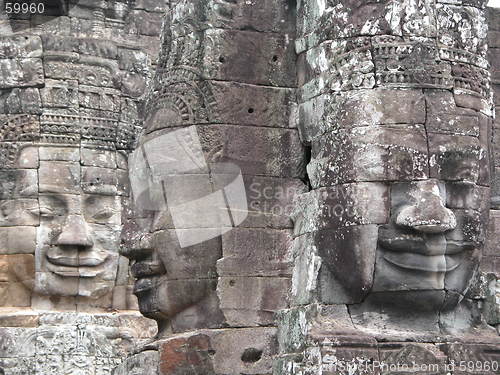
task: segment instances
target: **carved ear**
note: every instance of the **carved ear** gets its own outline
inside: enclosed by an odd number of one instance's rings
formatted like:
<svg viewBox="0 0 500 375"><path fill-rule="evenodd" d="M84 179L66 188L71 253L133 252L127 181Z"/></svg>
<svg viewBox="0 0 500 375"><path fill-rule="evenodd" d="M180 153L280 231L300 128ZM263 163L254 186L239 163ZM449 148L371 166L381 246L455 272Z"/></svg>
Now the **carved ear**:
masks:
<svg viewBox="0 0 500 375"><path fill-rule="evenodd" d="M6 220L10 214L11 212L11 210L9 208L9 201L8 201L0 204L0 220Z"/></svg>

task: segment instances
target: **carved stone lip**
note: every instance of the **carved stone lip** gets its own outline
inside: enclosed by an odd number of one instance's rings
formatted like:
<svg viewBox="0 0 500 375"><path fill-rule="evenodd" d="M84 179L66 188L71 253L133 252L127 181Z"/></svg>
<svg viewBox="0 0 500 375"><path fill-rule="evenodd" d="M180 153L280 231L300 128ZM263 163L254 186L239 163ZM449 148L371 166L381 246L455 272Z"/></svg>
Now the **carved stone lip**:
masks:
<svg viewBox="0 0 500 375"><path fill-rule="evenodd" d="M459 241L447 239L444 234L425 234L407 233L384 229L379 231L378 244L384 249L388 251L419 254L427 256L448 255L457 254L467 250L473 249L477 244L467 241Z"/></svg>
<svg viewBox="0 0 500 375"><path fill-rule="evenodd" d="M147 292L153 288L155 284L151 278L143 278L136 280L136 281L134 285L133 294L137 296L143 293Z"/></svg>
<svg viewBox="0 0 500 375"><path fill-rule="evenodd" d="M165 273L164 265L158 262L148 261L135 262L131 267L131 272L133 276L137 279L148 277L159 276Z"/></svg>
<svg viewBox="0 0 500 375"><path fill-rule="evenodd" d="M106 269L109 265L109 262L113 259L107 254L97 252L93 252L90 254L75 256L53 255L46 254L45 256L47 269L51 272L60 276L67 277L81 277L90 278L95 277Z"/></svg>
<svg viewBox="0 0 500 375"><path fill-rule="evenodd" d="M449 272L457 268L463 262L463 252L458 254L448 255L427 255L405 252L397 252L385 251L383 254L383 258L390 263L401 268L416 271L421 271L438 273Z"/></svg>
<svg viewBox="0 0 500 375"><path fill-rule="evenodd" d="M54 265L58 265L66 267L94 267L98 266L102 264L106 261L107 257L96 256L80 257L70 257L60 256L54 257L47 255L47 260Z"/></svg>

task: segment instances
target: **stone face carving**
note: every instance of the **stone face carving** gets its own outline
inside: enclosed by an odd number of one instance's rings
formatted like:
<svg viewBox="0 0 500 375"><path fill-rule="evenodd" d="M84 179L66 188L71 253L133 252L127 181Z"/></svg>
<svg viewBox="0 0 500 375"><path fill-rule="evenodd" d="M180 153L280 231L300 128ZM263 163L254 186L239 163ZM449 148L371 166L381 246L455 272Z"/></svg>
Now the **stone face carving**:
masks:
<svg viewBox="0 0 500 375"><path fill-rule="evenodd" d="M493 103L486 43L487 30L483 2L426 2L386 1L373 3L346 1L325 2L305 1L298 6L298 74L299 126L303 140L311 147L311 160L307 167L312 190L299 198L294 215L294 269L290 308L278 314L280 353L275 362L275 374L317 373L467 373L472 368L459 367L459 358L473 358L484 373L492 374L497 371L499 341L491 313L496 294L496 275L480 272L487 236L494 157L491 144Z"/></svg>
<svg viewBox="0 0 500 375"><path fill-rule="evenodd" d="M160 19L167 2L133 1L78 1L44 2L48 11L34 15L5 15L5 1L0 1L0 8L0 246L0 374L67 374L108 375L139 342L150 337L156 332L153 322L139 315L127 258L118 255L123 213L127 208L129 196L127 157L140 127L140 112L150 74L159 48Z"/></svg>
<svg viewBox="0 0 500 375"><path fill-rule="evenodd" d="M307 188L300 179L305 175L305 156L292 115L295 111L294 101L295 70L292 40L294 6L286 1L266 1L256 4L243 1L174 1L166 18L161 55L145 111L144 129L136 149L128 161L134 205L129 222L125 226L122 253L132 260L132 272L137 279L134 290L142 313L158 321L159 333L156 342L121 366L118 371L134 368L151 349L158 353L158 374L167 374L193 371L214 374L239 373L262 374L271 372L275 345L274 312L289 305L286 298L291 276L291 213L294 198Z"/></svg>
<svg viewBox="0 0 500 375"><path fill-rule="evenodd" d="M489 208L491 116L491 98L484 47L486 33L481 22L484 16L479 8L438 4L436 18L430 17L425 2L410 11L396 8L399 1L371 5L377 12L362 13L366 5L356 5L345 16L357 21L347 27L342 18L327 19L327 12L311 2L300 10L307 26L318 26L300 36L296 45L303 58L299 65L302 95L300 107L303 138L311 145L311 159L308 170L313 191L302 196L295 214L295 236L303 236L300 252L312 247L321 261L322 267L316 266L316 275L300 275L303 264L296 265L296 296L310 278L320 278L318 301L334 303L377 306L398 316L401 310L445 311L454 309L467 294L477 270L485 238ZM453 34L454 18L461 17L476 38L473 42L468 36ZM359 71L360 76L376 72L372 83L362 86L358 84L367 80L353 76ZM333 38L329 28L346 33L347 39ZM392 21L385 25L384 11Z"/></svg>

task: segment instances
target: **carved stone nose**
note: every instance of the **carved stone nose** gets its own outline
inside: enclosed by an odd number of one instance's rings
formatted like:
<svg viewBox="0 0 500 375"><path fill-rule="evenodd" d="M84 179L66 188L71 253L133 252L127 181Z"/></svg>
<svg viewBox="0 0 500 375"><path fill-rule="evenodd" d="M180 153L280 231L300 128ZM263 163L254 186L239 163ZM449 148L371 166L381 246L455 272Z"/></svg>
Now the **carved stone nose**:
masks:
<svg viewBox="0 0 500 375"><path fill-rule="evenodd" d="M413 192L414 202L409 204L400 211L396 218L396 224L401 226L410 227L418 231L426 233L442 233L454 229L457 224L455 215L452 211L445 207L443 200L441 197L437 183L430 181L424 181L416 183L417 188Z"/></svg>
<svg viewBox="0 0 500 375"><path fill-rule="evenodd" d="M57 245L69 246L90 247L93 245L93 241L89 235L87 225L85 221L82 216L78 215L69 215L67 218L62 230L56 241Z"/></svg>

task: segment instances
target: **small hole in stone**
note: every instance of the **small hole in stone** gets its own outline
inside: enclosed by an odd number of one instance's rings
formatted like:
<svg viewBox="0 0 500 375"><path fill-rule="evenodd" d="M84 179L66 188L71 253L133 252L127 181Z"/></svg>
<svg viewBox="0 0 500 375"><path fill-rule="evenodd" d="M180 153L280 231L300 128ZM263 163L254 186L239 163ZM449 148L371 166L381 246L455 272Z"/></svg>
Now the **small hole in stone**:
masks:
<svg viewBox="0 0 500 375"><path fill-rule="evenodd" d="M278 57L279 56L275 55L272 57L272 61L274 62L278 61Z"/></svg>
<svg viewBox="0 0 500 375"><path fill-rule="evenodd" d="M256 362L260 360L262 356L262 350L259 350L255 348L246 348L241 357L241 360L246 363L251 362L251 363Z"/></svg>
<svg viewBox="0 0 500 375"><path fill-rule="evenodd" d="M229 283L230 286L234 286L235 285L235 281L234 280L230 280Z"/></svg>
<svg viewBox="0 0 500 375"><path fill-rule="evenodd" d="M219 62L224 63L225 61L225 60L224 56L220 56L219 58Z"/></svg>
<svg viewBox="0 0 500 375"><path fill-rule="evenodd" d="M249 108L248 110L248 114L249 112L250 114L254 112L254 109L253 108Z"/></svg>

